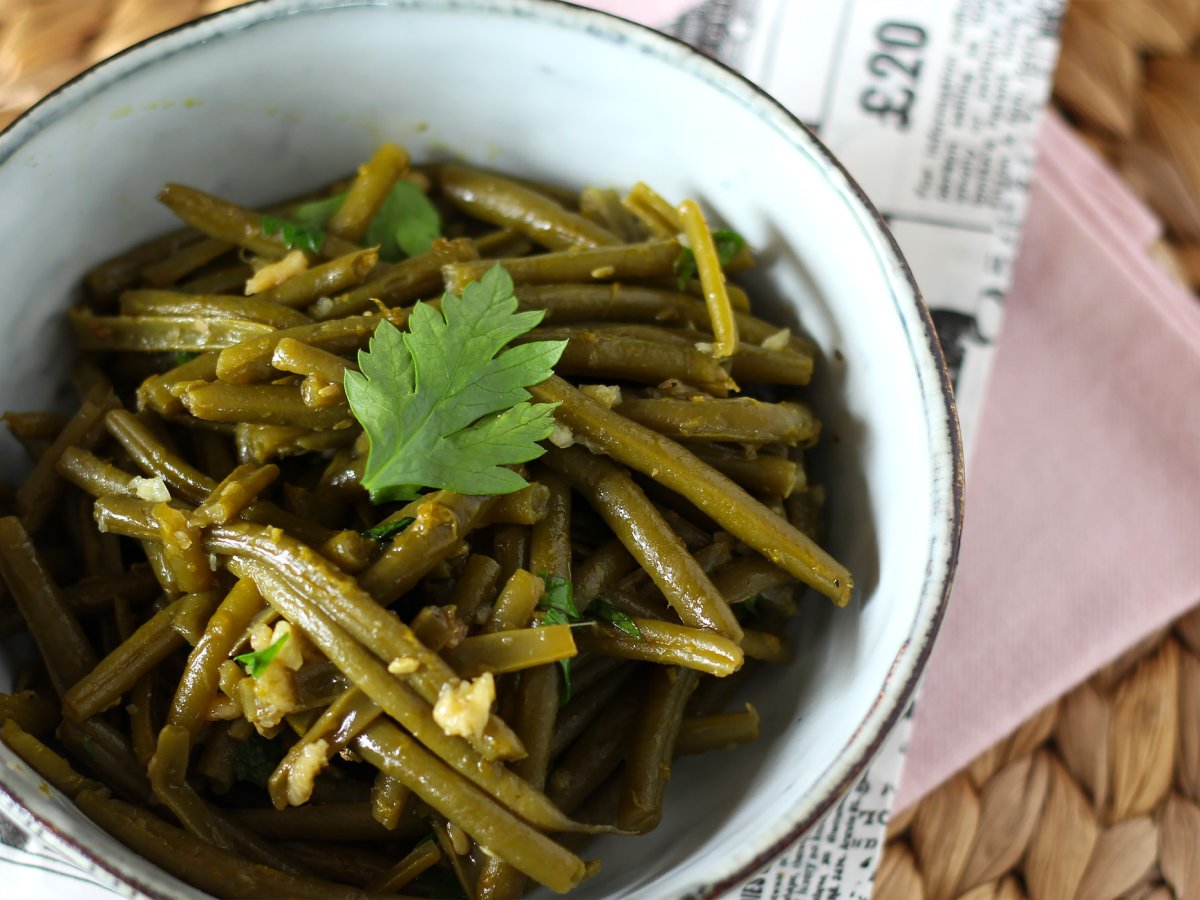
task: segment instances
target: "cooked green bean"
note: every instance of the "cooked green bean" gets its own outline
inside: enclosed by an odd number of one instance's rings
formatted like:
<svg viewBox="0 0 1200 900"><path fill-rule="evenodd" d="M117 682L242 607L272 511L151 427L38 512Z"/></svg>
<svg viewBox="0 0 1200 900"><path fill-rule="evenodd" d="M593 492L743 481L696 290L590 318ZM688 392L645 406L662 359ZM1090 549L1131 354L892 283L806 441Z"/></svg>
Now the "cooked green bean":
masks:
<svg viewBox="0 0 1200 900"><path fill-rule="evenodd" d="M734 640L740 639L741 629L731 610L681 540L624 469L579 447L553 449L544 457L546 464L563 476L583 495L649 575L683 622L698 628L708 628Z"/></svg>
<svg viewBox="0 0 1200 900"><path fill-rule="evenodd" d="M441 860L442 855L436 841L423 841L384 875L368 886L369 891L385 895L394 894L418 877Z"/></svg>
<svg viewBox="0 0 1200 900"><path fill-rule="evenodd" d="M334 297L363 283L372 273L379 261L378 249L368 248L351 252L335 258L324 264L310 268L257 295L259 300L294 309L310 306L324 298Z"/></svg>
<svg viewBox="0 0 1200 900"><path fill-rule="evenodd" d="M573 888L584 877L584 865L576 856L529 826L479 789L457 777L453 771L401 731L385 723L376 723L355 741L354 748L367 761L401 781L433 809L456 822L483 847L539 882L561 893Z"/></svg>
<svg viewBox="0 0 1200 900"><path fill-rule="evenodd" d="M734 356L738 346L738 330L733 308L726 288L725 276L718 258L712 235L698 204L691 199L683 201L678 208L678 216L696 263L704 298L709 311L714 339L712 354L717 360Z"/></svg>
<svg viewBox="0 0 1200 900"><path fill-rule="evenodd" d="M60 756L23 728L17 719L9 718L3 721L0 731L5 744L36 772L54 787L73 798L84 790L99 790L103 787L100 783L85 777L74 770L66 759Z"/></svg>
<svg viewBox="0 0 1200 900"><path fill-rule="evenodd" d="M185 779L190 743L187 732L183 727L166 725L160 733L157 748L148 768L151 784L157 799L170 810L188 832L219 849L229 852L243 852L258 862L294 874L300 874L299 868L259 838L249 829L237 825L211 807Z"/></svg>
<svg viewBox="0 0 1200 900"><path fill-rule="evenodd" d="M452 263L443 267L442 275L446 290L458 293L468 284L479 279L495 264L502 265L518 285L606 281L636 278L651 278L670 274L681 247L676 240L661 240L638 244L631 244L587 250L554 252L535 256Z"/></svg>
<svg viewBox="0 0 1200 900"><path fill-rule="evenodd" d="M680 400L667 398L626 400L616 408L617 412L665 437L691 441L719 441L751 444L784 443L790 446L809 446L814 443L819 432L819 421L805 404L787 402L767 403L747 396L727 399L695 400Z"/></svg>
<svg viewBox="0 0 1200 900"><path fill-rule="evenodd" d="M742 450L717 444L687 443L685 448L751 493L787 498L797 489L803 489L805 485L804 470L793 461L784 457L761 454L749 456Z"/></svg>
<svg viewBox="0 0 1200 900"><path fill-rule="evenodd" d="M637 666L619 661L620 668L584 690L579 690L578 679L573 679L574 689L570 700L560 709L556 720L550 748L550 757L555 760L580 737L602 711L609 707L611 701L624 691L630 679L637 671Z"/></svg>
<svg viewBox="0 0 1200 900"><path fill-rule="evenodd" d="M162 724L158 719L160 683L156 672L148 672L136 681L130 691L129 703L126 708L129 718L130 743L135 757L142 766L147 766L157 747L157 737Z"/></svg>
<svg viewBox="0 0 1200 900"><path fill-rule="evenodd" d="M216 364L216 374L220 381L243 384L270 379L276 372L270 362L281 339L290 338L337 355L352 352L365 347L380 322L380 315L360 315L329 322L322 322L276 331L248 340L222 351ZM408 310L388 310L383 317L398 327L403 328L407 320Z"/></svg>
<svg viewBox="0 0 1200 900"><path fill-rule="evenodd" d="M17 413L13 412L5 412L2 417L6 427L15 438L24 443L30 441L39 441L52 442L63 430L69 421L67 417L56 413L34 412Z"/></svg>
<svg viewBox="0 0 1200 900"><path fill-rule="evenodd" d="M237 245L269 259L281 258L290 250L282 236L277 234L268 234L264 228L262 215L193 188L177 184L168 184L159 192L158 199L187 223L214 238ZM320 244L318 254L329 259L360 249L353 244L327 233Z"/></svg>
<svg viewBox="0 0 1200 900"><path fill-rule="evenodd" d="M568 340L567 345L555 369L559 374L597 379L617 379L655 385L672 378L683 380L719 396L725 396L733 385L724 369L709 356L703 354L690 344L666 344L603 330L582 330L543 329L530 335L529 340Z"/></svg>
<svg viewBox="0 0 1200 900"><path fill-rule="evenodd" d="M276 331L273 326L247 320L227 318L197 319L184 316L160 316L130 315L98 316L86 310L76 308L68 311L68 317L77 345L83 350L110 352L123 351L150 352L219 350Z"/></svg>
<svg viewBox="0 0 1200 900"><path fill-rule="evenodd" d="M216 352L200 353L194 358L186 361L162 374L147 378L137 389L138 408L149 408L160 415L167 416L179 415L185 412L177 394L173 389L178 385L196 381L207 381L216 378L216 364L218 356Z"/></svg>
<svg viewBox="0 0 1200 900"><path fill-rule="evenodd" d="M202 294L226 294L243 290L246 283L254 274L252 267L247 263L239 261L181 283L179 287L183 292Z"/></svg>
<svg viewBox="0 0 1200 900"><path fill-rule="evenodd" d="M184 392L181 399L185 407L193 416L210 421L263 424L316 430L349 428L353 420L348 408L344 405L316 409L305 403L297 386L276 384L236 384L216 382L194 386Z"/></svg>
<svg viewBox="0 0 1200 900"><path fill-rule="evenodd" d="M115 705L134 684L184 643L183 636L173 626L174 620L183 608L199 602L204 608L206 617L216 605L218 598L210 594L185 596L158 612L138 628L135 633L98 663L63 695L63 715L75 721L88 719Z"/></svg>
<svg viewBox="0 0 1200 900"><path fill-rule="evenodd" d="M124 252L94 267L85 277L84 282L89 298L101 305L115 299L120 292L136 284L147 266L158 260L169 257L184 248L204 239L203 235L190 228L183 228L143 242Z"/></svg>
<svg viewBox="0 0 1200 900"><path fill-rule="evenodd" d="M503 177L461 166L443 165L437 169L438 183L445 195L467 214L502 228L511 228L519 231L551 250L565 250L618 244L617 238L608 231L582 216L567 210L553 198Z"/></svg>
<svg viewBox="0 0 1200 900"><path fill-rule="evenodd" d="M277 329L290 328L309 323L308 317L294 310L254 297L188 294L164 290L136 290L124 292L120 299L121 314L128 317L172 317L193 318L206 324L211 320L240 320L259 323Z"/></svg>
<svg viewBox="0 0 1200 900"><path fill-rule="evenodd" d="M385 605L392 603L412 587L437 564L459 547L465 537L478 523L496 501L496 497L464 496L446 490L423 496L416 509L414 523L395 537L379 559L360 575L359 584L379 602Z"/></svg>
<svg viewBox="0 0 1200 900"><path fill-rule="evenodd" d="M311 797L316 772L321 770L360 733L382 714L382 708L356 687L351 687L342 693L303 734L278 764L269 778L268 787L272 801L276 809L306 804Z"/></svg>
<svg viewBox="0 0 1200 900"><path fill-rule="evenodd" d="M281 372L288 372L305 376L313 376L331 383L341 384L347 369L357 369L354 365L342 357L301 342L289 337L285 337L279 341L272 355L272 366Z"/></svg>
<svg viewBox="0 0 1200 900"><path fill-rule="evenodd" d="M569 625L550 625L528 628L519 628L467 637L455 647L445 649L442 655L463 678L471 678L486 672L501 674L553 663L573 657L577 651Z"/></svg>
<svg viewBox="0 0 1200 900"><path fill-rule="evenodd" d="M667 326L685 325L711 334L711 321L703 302L687 294L659 288L622 284L542 283L518 286L517 295L522 307L546 309L545 323L555 325L573 322L649 323ZM808 360L809 369L812 362L812 347L807 342L793 336L787 331L749 314L735 311L734 317L741 338L757 345L781 335L779 350L789 352Z"/></svg>
<svg viewBox="0 0 1200 900"><path fill-rule="evenodd" d="M683 720L674 751L678 756L699 754L721 749L729 749L758 739L760 730L760 720L757 710L748 702L743 712L688 717Z"/></svg>
<svg viewBox="0 0 1200 900"><path fill-rule="evenodd" d="M225 524L237 516L277 479L279 472L278 466L271 464L263 466L240 465L235 468L217 485L192 514L191 521L198 528L213 524Z"/></svg>
<svg viewBox="0 0 1200 900"><path fill-rule="evenodd" d="M530 390L538 402L560 402L555 416L576 434L625 465L658 479L664 486L679 493L717 521L723 528L841 606L847 604L854 584L849 572L810 538L756 502L739 487L674 442L595 403L555 376Z"/></svg>
<svg viewBox="0 0 1200 900"><path fill-rule="evenodd" d="M114 409L105 418L105 427L148 477L161 477L172 491L181 498L191 503L202 503L216 486L216 482L186 462L163 443L143 420L124 409Z"/></svg>
<svg viewBox="0 0 1200 900"><path fill-rule="evenodd" d="M387 830L374 820L368 802L347 802L343 803L325 803L280 809L268 808L260 809L248 808L235 810L230 813L231 819L267 838L278 840L322 840L338 842L353 841L384 841L422 833L421 821L411 814L404 816L398 830Z"/></svg>
<svg viewBox="0 0 1200 900"><path fill-rule="evenodd" d="M60 697L92 670L97 662L96 653L57 584L50 577L42 557L19 519L9 516L0 519L0 572L18 609L25 620L44 661L52 685Z"/></svg>
<svg viewBox="0 0 1200 900"><path fill-rule="evenodd" d="M420 642L435 652L456 646L465 638L469 627L457 616L457 610L451 605L446 606L425 606L410 620L410 626Z"/></svg>
<svg viewBox="0 0 1200 900"><path fill-rule="evenodd" d="M353 444L360 433L357 429L344 429L336 431L317 431L289 426L263 425L248 423L237 423L235 431L235 441L240 462L263 466L272 460L313 453L321 453L347 447Z"/></svg>
<svg viewBox="0 0 1200 900"><path fill-rule="evenodd" d="M608 540L582 561L575 571L574 590L574 600L578 609L583 613L592 601L604 591L614 586L621 578L638 569L638 563L617 537Z"/></svg>
<svg viewBox="0 0 1200 900"><path fill-rule="evenodd" d="M480 521L479 527L496 524L506 524L531 526L543 521L547 514L550 493L546 486L538 482L534 482L526 487L510 494L501 495Z"/></svg>
<svg viewBox="0 0 1200 900"><path fill-rule="evenodd" d="M501 567L493 558L473 553L468 559L456 582L449 602L456 607L459 617L469 623L476 623L476 613L482 608L488 607L494 600L498 587Z"/></svg>
<svg viewBox="0 0 1200 900"><path fill-rule="evenodd" d="M684 232L683 224L678 211L655 191L643 182L637 182L630 189L627 194L621 201L625 209L637 217L647 229L662 237L672 237Z"/></svg>
<svg viewBox="0 0 1200 900"><path fill-rule="evenodd" d="M174 584L186 594L209 590L214 584L214 575L202 547L199 529L192 524L184 513L164 502L155 505L152 511L153 521L157 523L165 562L172 572Z"/></svg>
<svg viewBox="0 0 1200 900"><path fill-rule="evenodd" d="M779 636L755 629L746 629L741 642L742 650L746 657L778 664L785 664L791 661L790 648Z"/></svg>
<svg viewBox="0 0 1200 900"><path fill-rule="evenodd" d="M63 719L57 731L57 736L74 760L93 772L109 787L113 788L118 794L143 803L148 803L153 794L146 772L134 753L126 736L99 716L79 722Z"/></svg>
<svg viewBox="0 0 1200 900"><path fill-rule="evenodd" d="M409 163L408 153L394 144L383 142L368 161L361 166L344 199L329 221L328 228L329 233L350 241L359 242L366 233L371 221L379 210L396 180L407 171Z"/></svg>
<svg viewBox="0 0 1200 900"><path fill-rule="evenodd" d="M631 699L608 705L591 722L558 763L548 782L548 794L561 808L571 809L576 807L611 774L626 756L628 738L640 705Z"/></svg>
<svg viewBox="0 0 1200 900"><path fill-rule="evenodd" d="M371 812L374 819L390 831L394 831L398 828L402 815L407 807L411 792L403 783L383 772L378 772L373 782L371 796Z"/></svg>
<svg viewBox="0 0 1200 900"><path fill-rule="evenodd" d="M790 583L790 575L761 557L741 557L720 568L714 575L714 582L730 604L742 603L763 592Z"/></svg>
<svg viewBox="0 0 1200 900"><path fill-rule="evenodd" d="M0 722L13 719L20 728L36 736L45 734L52 731L59 719L59 711L56 706L32 690L26 690L13 694L0 692Z"/></svg>
<svg viewBox="0 0 1200 900"><path fill-rule="evenodd" d="M298 876L252 862L212 846L134 806L103 797L97 792L84 790L76 798L76 802L87 816L130 847L167 871L215 895L231 897L250 897L273 896L327 900L365 897L362 893L347 887L307 876Z"/></svg>
<svg viewBox="0 0 1200 900"><path fill-rule="evenodd" d="M636 242L645 238L645 231L638 219L623 206L619 194L614 190L589 187L580 192L579 203L581 214L605 228L625 243Z"/></svg>
<svg viewBox="0 0 1200 900"><path fill-rule="evenodd" d="M177 251L146 266L141 271L141 281L154 287L162 287L176 283L230 251L234 245L228 242L209 237L204 237L178 249Z"/></svg>
<svg viewBox="0 0 1200 900"><path fill-rule="evenodd" d="M492 613L484 627L484 631L489 634L527 627L537 604L543 596L544 588L543 579L524 569L517 569L505 584L494 605Z"/></svg>
<svg viewBox="0 0 1200 900"><path fill-rule="evenodd" d="M168 724L185 727L193 744L207 723L206 716L218 691L219 667L230 655L252 618L264 607L265 603L252 581L243 579L237 581L213 613L203 634L192 650L172 702L168 715Z"/></svg>
<svg viewBox="0 0 1200 900"><path fill-rule="evenodd" d="M93 496L112 494L136 496L135 479L126 472L98 457L90 451L78 446L65 448L56 465L56 472L65 480Z"/></svg>
<svg viewBox="0 0 1200 900"><path fill-rule="evenodd" d="M635 638L617 629L602 625L588 630L576 638L582 647L620 658L652 662L667 666L678 666L718 676L728 675L739 670L745 657L740 646L720 635L674 623L652 619L632 617L641 638Z"/></svg>
<svg viewBox="0 0 1200 900"><path fill-rule="evenodd" d="M47 449L36 462L33 469L18 488L15 497L15 507L29 533L36 535L51 513L61 493L62 484L56 472L58 461L69 447L94 448L104 436L103 423L106 412L119 404L110 391L100 388L85 400L75 415L70 419Z"/></svg>
<svg viewBox="0 0 1200 900"><path fill-rule="evenodd" d="M479 255L471 241L464 239L447 240L438 238L429 251L394 264L380 265L375 269L370 280L340 296L319 299L308 308L308 313L318 320L334 320L373 309L380 304L391 309L439 292L442 284L442 271L444 266L478 259Z"/></svg>
<svg viewBox="0 0 1200 900"><path fill-rule="evenodd" d="M620 828L643 834L659 825L662 813L662 800L686 704L697 685L699 676L694 670L667 667L654 669L648 676L631 739L631 743L623 775L618 820Z"/></svg>

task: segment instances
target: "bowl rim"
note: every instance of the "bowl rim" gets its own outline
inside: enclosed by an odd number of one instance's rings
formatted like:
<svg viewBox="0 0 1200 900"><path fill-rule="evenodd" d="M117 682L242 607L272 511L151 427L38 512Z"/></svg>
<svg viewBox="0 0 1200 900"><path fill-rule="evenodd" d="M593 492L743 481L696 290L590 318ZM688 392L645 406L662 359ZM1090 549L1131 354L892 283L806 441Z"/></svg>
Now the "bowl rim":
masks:
<svg viewBox="0 0 1200 900"><path fill-rule="evenodd" d="M709 900L745 881L810 831L834 807L868 767L916 694L947 608L958 559L965 497L964 453L951 380L932 318L909 266L886 220L850 173L812 129L763 88L728 65L669 34L609 12L562 0L252 0L184 22L148 37L90 66L42 97L0 131L0 166L37 134L110 85L168 55L183 52L204 41L289 16L368 7L455 11L522 16L566 28L570 16L579 17L575 29L600 38L601 26L626 40L677 55L714 76L707 83L738 97L751 112L795 146L818 159L876 238L882 238L884 259L901 278L908 293L895 300L912 303L926 340L911 342L929 353L940 397L924 384L928 434L945 442L948 510L934 498L934 547L943 542L947 552L940 570L927 569L922 594L937 591L936 604L915 619L873 702L838 755L854 759L832 783L821 785L821 779L836 769L836 758L819 777L813 793L821 795L806 814L789 816L767 845L712 883L695 885L681 900ZM0 807L28 828L125 887L159 899L171 896L147 884L139 874L107 859L26 807L13 795L0 772ZM213 31L196 41L170 45L190 32ZM941 436L935 417L944 412Z"/></svg>

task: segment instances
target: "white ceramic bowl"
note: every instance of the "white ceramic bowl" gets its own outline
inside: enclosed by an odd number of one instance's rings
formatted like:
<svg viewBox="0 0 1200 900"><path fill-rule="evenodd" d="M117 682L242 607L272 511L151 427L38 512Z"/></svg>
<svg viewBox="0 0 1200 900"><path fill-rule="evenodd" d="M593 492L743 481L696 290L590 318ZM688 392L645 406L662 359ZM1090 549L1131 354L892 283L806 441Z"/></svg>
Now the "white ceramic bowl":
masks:
<svg viewBox="0 0 1200 900"><path fill-rule="evenodd" d="M0 136L0 266L6 285L0 304L0 409L46 407L62 400L70 349L60 315L89 265L174 224L153 198L161 183L177 179L249 203L271 200L348 171L384 138L403 143L419 159L453 156L564 184L627 186L643 178L671 197L693 196L748 237L762 264L754 285L762 313L807 332L824 351L812 397L827 425L819 463L831 497L833 550L856 574L857 593L850 609L836 611L814 598L798 625L796 661L753 684L765 736L755 747L678 763L667 797L665 820L650 838L601 840L602 872L579 889L580 897L705 897L746 877L808 829L861 773L910 698L938 627L953 571L961 516L962 474L955 413L934 331L907 267L880 217L828 151L776 102L734 73L677 42L604 14L543 0L263 0L175 29L102 63L47 98ZM199 895L104 835L0 746L0 806L124 892L174 897ZM19 473L20 453L5 443L0 463L9 479ZM12 651L0 659L0 689L9 686L15 665Z"/></svg>

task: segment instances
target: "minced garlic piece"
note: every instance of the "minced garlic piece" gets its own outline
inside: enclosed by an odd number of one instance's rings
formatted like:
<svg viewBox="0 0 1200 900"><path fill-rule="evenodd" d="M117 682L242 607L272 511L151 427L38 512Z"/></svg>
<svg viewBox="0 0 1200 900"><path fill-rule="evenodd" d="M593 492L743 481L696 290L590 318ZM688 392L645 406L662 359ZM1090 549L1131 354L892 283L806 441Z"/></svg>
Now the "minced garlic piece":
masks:
<svg viewBox="0 0 1200 900"><path fill-rule="evenodd" d="M287 636L267 666L254 677L245 678L238 686L242 705L246 718L252 722L260 733L265 733L278 726L286 715L296 709L298 702L292 672L302 666L303 660L299 635L293 633L289 623L281 620L273 628L263 623L252 629L249 636L252 649L256 652L264 650Z"/></svg>
<svg viewBox="0 0 1200 900"><path fill-rule="evenodd" d="M550 442L561 449L566 449L573 445L575 442L573 433L569 427L559 422L555 422L549 437Z"/></svg>
<svg viewBox="0 0 1200 900"><path fill-rule="evenodd" d="M322 738L314 742L305 744L298 756L292 763L289 771L286 791L288 803L293 806L299 806L308 802L312 795L315 779L326 766L328 761L328 742Z"/></svg>
<svg viewBox="0 0 1200 900"><path fill-rule="evenodd" d="M301 250L292 250L280 260L270 263L259 269L246 281L245 292L247 296L257 294L273 288L306 271L308 267L308 260Z"/></svg>
<svg viewBox="0 0 1200 900"><path fill-rule="evenodd" d="M469 681L463 680L455 684L447 683L443 685L433 710L433 718L446 735L478 738L482 735L489 718L491 705L495 698L495 686L491 672L487 672Z"/></svg>
<svg viewBox="0 0 1200 900"><path fill-rule="evenodd" d="M790 329L784 328L768 337L762 341L760 346L764 349L772 351L781 351L787 349L789 345L791 337Z"/></svg>
<svg viewBox="0 0 1200 900"><path fill-rule="evenodd" d="M145 478L134 476L129 483L135 493L140 499L156 502L167 502L172 499L168 488L161 476L157 476Z"/></svg>
<svg viewBox="0 0 1200 900"><path fill-rule="evenodd" d="M387 668L389 673L397 675L410 674L416 671L420 665L419 660L414 657L397 657L390 662Z"/></svg>
<svg viewBox="0 0 1200 900"><path fill-rule="evenodd" d="M252 629L249 636L252 650L259 652L282 640L285 634L289 638L283 642L271 663L278 663L290 670L298 670L303 664L302 649L298 634L293 633L290 623L279 620L272 629L269 625L261 624Z"/></svg>
<svg viewBox="0 0 1200 900"><path fill-rule="evenodd" d="M594 385L579 385L579 391L597 403L609 409L620 404L622 400L621 388L616 385L607 385L598 384Z"/></svg>

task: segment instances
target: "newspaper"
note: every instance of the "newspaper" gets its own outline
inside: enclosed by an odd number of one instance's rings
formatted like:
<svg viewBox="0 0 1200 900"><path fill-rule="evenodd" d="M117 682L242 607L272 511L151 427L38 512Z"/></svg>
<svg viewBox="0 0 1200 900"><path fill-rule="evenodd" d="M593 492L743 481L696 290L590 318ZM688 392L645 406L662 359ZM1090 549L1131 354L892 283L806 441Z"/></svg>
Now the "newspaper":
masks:
<svg viewBox="0 0 1200 900"><path fill-rule="evenodd" d="M968 459L999 331L1025 207L1038 121L1047 99L1058 48L1057 34L1065 0L704 0L667 23L654 18L655 0L601 4L661 27L757 81L821 136L857 179L890 224L931 309L955 385ZM870 895L911 726L911 707L866 773L814 832L722 900L866 900ZM113 896L57 853L0 818L0 872L6 896L16 898Z"/></svg>

